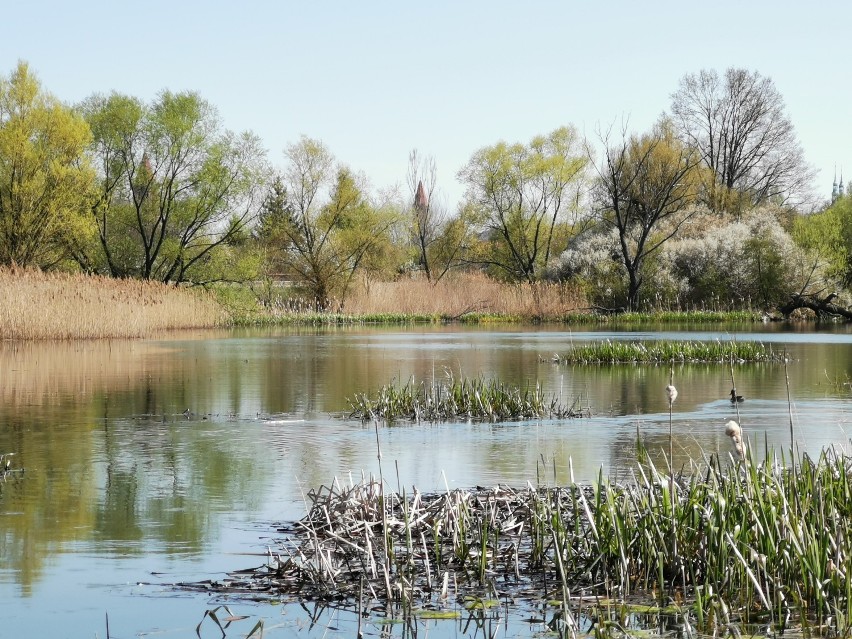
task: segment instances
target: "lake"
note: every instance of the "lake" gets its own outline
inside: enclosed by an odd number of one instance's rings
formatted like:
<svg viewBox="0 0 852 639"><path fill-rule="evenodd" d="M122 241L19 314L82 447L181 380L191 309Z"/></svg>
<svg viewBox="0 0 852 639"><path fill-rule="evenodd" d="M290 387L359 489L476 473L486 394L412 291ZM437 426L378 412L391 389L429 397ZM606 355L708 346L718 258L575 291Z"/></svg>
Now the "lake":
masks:
<svg viewBox="0 0 852 639"><path fill-rule="evenodd" d="M723 425L739 411L742 426L760 456L767 447L789 451L791 410L798 451L816 454L824 447L848 445L852 411L852 332L845 326L799 329L772 324L761 327L705 327L701 330L618 331L507 327L305 328L192 333L139 341L0 343L0 453L12 453L12 471L0 479L0 611L3 636L105 637L108 614L110 636L192 637L205 612L222 603L248 619L232 623L226 636L245 636L261 618L266 638L314 634L353 637L357 624L355 616L326 608L312 620L307 607L223 599L175 589L172 583L222 578L228 571L261 565L275 539L274 524L304 515L304 493L332 481L380 474L375 426L347 419L348 399L394 382L480 376L524 387L539 383L547 392L589 410L589 418L501 423L399 424L378 429L384 475L391 487L416 485L423 492L478 485L535 483L544 463L549 482L593 481L601 471L611 478L628 477L635 465L637 435L656 463L664 464L668 448L667 366L565 366L550 360L575 342L667 339L760 341L789 355L786 377L784 364L737 364L734 369L736 387L746 400L734 408L729 399L732 372L726 364L676 364L674 376L679 395L673 410L674 466L688 468L711 453L731 450ZM431 621L420 625L431 636L474 636L487 630L464 621ZM502 636L532 636L543 628L518 616L498 621ZM370 618L363 627L366 635L396 636L411 631ZM222 635L209 619L202 624L201 637Z"/></svg>

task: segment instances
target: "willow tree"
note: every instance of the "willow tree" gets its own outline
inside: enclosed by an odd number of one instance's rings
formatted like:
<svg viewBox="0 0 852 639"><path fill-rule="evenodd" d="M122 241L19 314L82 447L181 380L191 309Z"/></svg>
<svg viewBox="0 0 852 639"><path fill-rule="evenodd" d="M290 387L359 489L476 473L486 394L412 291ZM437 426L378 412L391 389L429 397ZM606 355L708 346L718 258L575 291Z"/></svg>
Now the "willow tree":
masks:
<svg viewBox="0 0 852 639"><path fill-rule="evenodd" d="M98 172L99 193L90 213L98 228L99 250L80 247L79 262L95 270L103 269L115 276L128 276L171 282L228 279L228 274L211 272L209 266L219 260L219 253L244 241L249 227L257 215L268 170L259 138L250 133L236 134L222 129L214 107L193 92L172 93L164 90L151 105L126 95L93 96L81 107L95 135L90 151Z"/></svg>
<svg viewBox="0 0 852 639"><path fill-rule="evenodd" d="M572 127L561 127L545 136L537 136L527 144L503 142L478 150L459 173L459 177L467 187L466 204L478 208L482 218L484 234L490 244L490 250L479 257L478 261L496 268L510 279L534 282L554 252L560 250L555 244L558 229L571 223L579 188L582 184L587 161L578 133Z"/></svg>
<svg viewBox="0 0 852 639"><path fill-rule="evenodd" d="M598 175L594 191L594 197L601 222L617 231L618 247L614 247L613 253L625 268L628 277L627 310L636 310L640 308L644 266L648 258L677 233L696 211L693 206L700 192L701 173L699 169L700 157L696 150L683 144L676 136L669 122L658 123L648 134L628 136L624 133L620 142L612 143L603 135L606 149L603 160L596 168Z"/></svg>
<svg viewBox="0 0 852 639"><path fill-rule="evenodd" d="M68 257L69 245L91 235L92 227L88 218L88 204L93 185L93 172L85 159L85 150L91 136L89 128L84 120L44 90L25 62L20 62L9 77L0 77L0 263L51 268Z"/></svg>
<svg viewBox="0 0 852 639"><path fill-rule="evenodd" d="M338 165L330 151L318 140L302 137L299 142L289 145L285 152L289 163L284 172L282 193L286 194L286 215L276 215L278 228L267 228L268 237L278 240L277 256L283 267L309 291L316 311L329 310L333 297L342 303L358 271L376 264L391 244L388 233L396 222L394 213L373 204L368 197L365 189L349 168Z"/></svg>

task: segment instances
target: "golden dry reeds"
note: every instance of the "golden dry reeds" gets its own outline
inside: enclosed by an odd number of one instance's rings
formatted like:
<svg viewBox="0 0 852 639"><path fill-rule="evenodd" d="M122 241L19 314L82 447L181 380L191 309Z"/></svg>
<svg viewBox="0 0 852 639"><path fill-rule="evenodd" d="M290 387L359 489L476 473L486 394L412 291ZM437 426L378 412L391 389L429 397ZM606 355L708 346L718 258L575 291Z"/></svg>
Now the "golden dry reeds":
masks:
<svg viewBox="0 0 852 639"><path fill-rule="evenodd" d="M480 273L457 273L433 284L424 278L415 279L403 278L391 282L362 280L346 299L344 311L351 314L371 314L394 313L420 315L439 315L451 318L457 318L469 313L502 315L543 318L557 318L588 307L587 300L578 288L570 284L545 282L533 283L508 283L499 281Z"/></svg>
<svg viewBox="0 0 852 639"><path fill-rule="evenodd" d="M36 269L0 268L0 339L9 340L118 338L147 337L170 330L214 327L226 323L226 315L213 297L204 292L159 283L62 273L46 273Z"/></svg>

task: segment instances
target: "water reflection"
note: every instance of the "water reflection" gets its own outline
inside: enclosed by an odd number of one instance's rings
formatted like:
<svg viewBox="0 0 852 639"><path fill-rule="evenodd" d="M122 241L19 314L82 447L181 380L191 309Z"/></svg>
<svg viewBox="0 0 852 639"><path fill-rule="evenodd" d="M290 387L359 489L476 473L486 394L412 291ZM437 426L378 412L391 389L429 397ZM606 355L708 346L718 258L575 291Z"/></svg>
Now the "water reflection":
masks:
<svg viewBox="0 0 852 639"><path fill-rule="evenodd" d="M481 484L594 480L601 470L609 476L628 476L635 464L638 440L655 463L663 464L668 445L667 366L554 366L549 357L578 341L670 338L764 340L790 353L790 365L735 365L736 390L747 399L737 407L730 404L731 370L723 365L676 365L675 380L679 393L673 412L675 466L685 468L709 454L730 449L722 424L737 415L757 449L790 447L787 379L793 398L794 442L803 451L847 443L848 433L852 339L845 327L824 333L763 332L746 334L714 326L698 334L543 330L533 331L416 327L391 331L377 329L236 331L191 334L165 340L34 343L0 343L0 452L11 452L27 472L8 476L0 484L0 609L10 630L27 631L41 611L54 611L56 619L84 614L66 607L58 614L56 592L73 585L84 609L109 609L127 633L153 628L151 611L176 606L170 627L195 627L202 607L123 597L92 584L137 583L163 573L162 581L208 577L211 571L255 564L260 560L227 556L229 552L262 553L268 522L301 515L303 492L339 477L383 474L389 483L429 490ZM568 403L576 400L593 412L591 418L496 424L401 424L379 430L380 462L375 426L345 420L347 398L397 380L440 378L448 374L498 378L521 386L539 383ZM100 627L86 617L78 634L88 638ZM59 620L50 633L67 634Z"/></svg>

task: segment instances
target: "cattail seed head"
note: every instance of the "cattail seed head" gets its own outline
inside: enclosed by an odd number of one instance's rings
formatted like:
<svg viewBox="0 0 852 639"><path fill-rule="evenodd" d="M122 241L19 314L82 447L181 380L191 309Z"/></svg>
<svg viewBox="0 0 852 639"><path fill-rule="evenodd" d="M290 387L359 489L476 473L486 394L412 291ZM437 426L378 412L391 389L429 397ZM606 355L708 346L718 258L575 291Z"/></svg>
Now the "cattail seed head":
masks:
<svg viewBox="0 0 852 639"><path fill-rule="evenodd" d="M672 404L676 399L678 395L677 389L672 384L668 384L665 389L669 404Z"/></svg>

